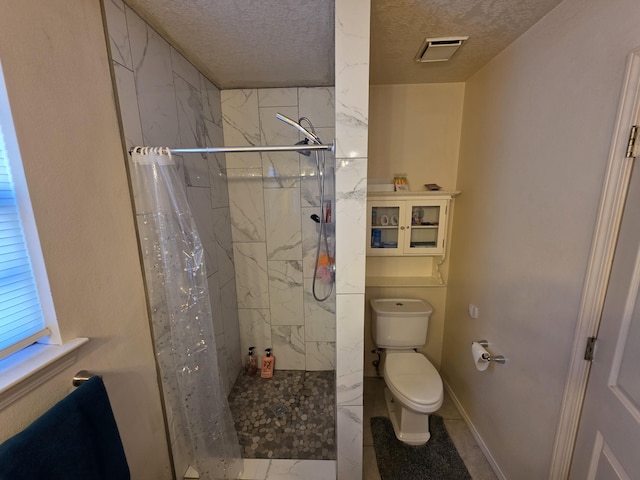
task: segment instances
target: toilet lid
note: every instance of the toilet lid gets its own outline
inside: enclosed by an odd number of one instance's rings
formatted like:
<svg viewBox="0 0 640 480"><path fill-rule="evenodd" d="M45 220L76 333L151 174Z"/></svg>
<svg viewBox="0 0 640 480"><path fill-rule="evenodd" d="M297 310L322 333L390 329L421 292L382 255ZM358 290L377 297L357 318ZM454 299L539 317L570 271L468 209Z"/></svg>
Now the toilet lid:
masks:
<svg viewBox="0 0 640 480"><path fill-rule="evenodd" d="M387 355L384 370L386 383L392 391L408 403L410 407L420 410L424 407L435 405L439 407L443 397L443 387L441 378L437 370L423 355L413 352L408 353L395 353Z"/></svg>

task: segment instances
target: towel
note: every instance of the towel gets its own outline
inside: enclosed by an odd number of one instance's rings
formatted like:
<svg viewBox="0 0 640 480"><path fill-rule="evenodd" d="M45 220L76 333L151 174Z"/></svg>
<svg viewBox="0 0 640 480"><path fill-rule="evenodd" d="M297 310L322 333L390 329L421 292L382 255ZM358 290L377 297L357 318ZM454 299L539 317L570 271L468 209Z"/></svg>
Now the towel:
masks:
<svg viewBox="0 0 640 480"><path fill-rule="evenodd" d="M130 480L130 475L123 447L105 388L101 378L92 377L57 404L23 431L0 445L0 480L69 480L73 479L94 480Z"/></svg>

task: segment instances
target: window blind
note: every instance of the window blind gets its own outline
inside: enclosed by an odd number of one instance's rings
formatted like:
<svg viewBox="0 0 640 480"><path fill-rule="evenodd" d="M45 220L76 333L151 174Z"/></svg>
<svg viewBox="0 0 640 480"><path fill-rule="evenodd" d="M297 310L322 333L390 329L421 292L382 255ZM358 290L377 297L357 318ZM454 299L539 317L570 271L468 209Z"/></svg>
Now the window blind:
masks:
<svg viewBox="0 0 640 480"><path fill-rule="evenodd" d="M0 125L0 359L5 357L51 333L46 328L26 242L21 223L16 194L1 128Z"/></svg>

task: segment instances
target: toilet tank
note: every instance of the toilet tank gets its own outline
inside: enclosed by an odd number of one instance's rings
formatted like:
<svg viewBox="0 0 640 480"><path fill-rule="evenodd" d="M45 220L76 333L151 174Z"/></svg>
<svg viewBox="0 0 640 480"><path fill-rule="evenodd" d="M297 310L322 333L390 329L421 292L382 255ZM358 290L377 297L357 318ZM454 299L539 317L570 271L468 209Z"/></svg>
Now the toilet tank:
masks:
<svg viewBox="0 0 640 480"><path fill-rule="evenodd" d="M417 348L425 344L429 318L433 310L432 306L423 300L415 299L371 299L370 304L372 308L372 333L374 342L379 348L410 349Z"/></svg>

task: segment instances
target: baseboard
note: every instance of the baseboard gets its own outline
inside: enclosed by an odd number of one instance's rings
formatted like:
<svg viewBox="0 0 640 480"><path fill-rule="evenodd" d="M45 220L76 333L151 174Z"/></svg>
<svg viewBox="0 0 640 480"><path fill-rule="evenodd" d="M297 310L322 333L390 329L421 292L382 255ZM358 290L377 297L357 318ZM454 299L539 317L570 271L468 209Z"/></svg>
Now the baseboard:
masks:
<svg viewBox="0 0 640 480"><path fill-rule="evenodd" d="M479 433L471 421L449 384L443 379L443 382L447 392L456 406L463 419L469 428L477 443L499 480L507 480L506 476L504 475L490 451Z"/></svg>

